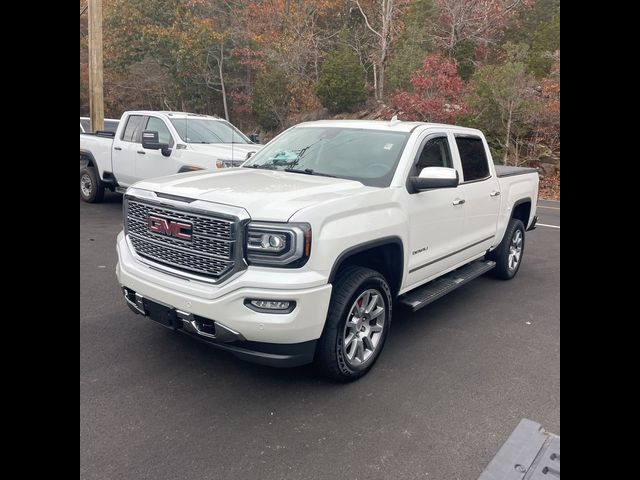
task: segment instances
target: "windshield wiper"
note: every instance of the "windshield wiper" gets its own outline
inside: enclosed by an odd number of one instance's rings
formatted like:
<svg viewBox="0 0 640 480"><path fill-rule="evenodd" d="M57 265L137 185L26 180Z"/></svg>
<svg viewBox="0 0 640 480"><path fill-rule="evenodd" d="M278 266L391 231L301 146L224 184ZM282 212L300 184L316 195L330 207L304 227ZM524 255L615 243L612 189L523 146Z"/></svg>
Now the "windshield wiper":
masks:
<svg viewBox="0 0 640 480"><path fill-rule="evenodd" d="M275 168L270 168L270 167L258 164L254 164L250 165L245 165L244 168L263 169L275 170L273 169Z"/></svg>
<svg viewBox="0 0 640 480"><path fill-rule="evenodd" d="M312 169L309 168L303 169L285 168L284 171L287 172L304 174L311 175L324 176L329 177L336 178L336 176L328 174L317 172L316 172Z"/></svg>

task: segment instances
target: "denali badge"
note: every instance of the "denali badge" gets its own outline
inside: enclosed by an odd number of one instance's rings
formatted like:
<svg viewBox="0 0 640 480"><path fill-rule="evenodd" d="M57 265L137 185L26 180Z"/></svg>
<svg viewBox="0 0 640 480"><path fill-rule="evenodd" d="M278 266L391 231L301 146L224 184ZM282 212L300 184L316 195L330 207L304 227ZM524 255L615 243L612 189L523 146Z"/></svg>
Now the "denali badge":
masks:
<svg viewBox="0 0 640 480"><path fill-rule="evenodd" d="M153 216L148 216L148 227L151 232L173 237L184 240L191 241L192 237L192 225L188 223L170 220Z"/></svg>

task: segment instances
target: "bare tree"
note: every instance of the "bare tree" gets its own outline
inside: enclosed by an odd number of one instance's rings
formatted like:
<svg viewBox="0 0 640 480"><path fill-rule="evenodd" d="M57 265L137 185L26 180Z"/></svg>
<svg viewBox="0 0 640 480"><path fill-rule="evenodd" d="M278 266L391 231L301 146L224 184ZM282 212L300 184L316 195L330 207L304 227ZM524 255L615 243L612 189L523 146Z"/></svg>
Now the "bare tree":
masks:
<svg viewBox="0 0 640 480"><path fill-rule="evenodd" d="M433 26L434 36L437 42L451 55L458 43L467 40L485 46L493 42L495 36L505 25L510 15L516 12L517 8L527 4L527 0L437 0L436 4L440 12L439 22Z"/></svg>
<svg viewBox="0 0 640 480"><path fill-rule="evenodd" d="M380 21L376 22L377 29L372 26L369 17L363 8L359 0L354 0L364 20L367 27L378 39L378 47L376 52L373 57L374 79L375 99L382 99L384 94L385 69L391 46L397 34L395 21L402 7L407 6L408 0L373 0L370 14L371 18L377 17ZM376 15L371 15L374 11Z"/></svg>
<svg viewBox="0 0 640 480"><path fill-rule="evenodd" d="M226 120L229 121L229 116L223 66L225 54L224 49L224 39L222 39L219 45L219 51L214 50L207 52L206 61L208 74L205 77L205 84L210 88L220 93L222 97L225 117ZM215 66L211 66L210 62L210 58L214 58ZM215 72L215 78L213 73L213 72Z"/></svg>

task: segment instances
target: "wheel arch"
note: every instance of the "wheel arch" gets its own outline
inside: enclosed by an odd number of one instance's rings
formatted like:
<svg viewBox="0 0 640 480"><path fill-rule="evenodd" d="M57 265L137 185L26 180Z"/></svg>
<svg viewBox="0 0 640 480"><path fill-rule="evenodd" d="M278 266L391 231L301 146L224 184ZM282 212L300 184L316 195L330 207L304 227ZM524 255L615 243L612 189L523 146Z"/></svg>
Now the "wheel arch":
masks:
<svg viewBox="0 0 640 480"><path fill-rule="evenodd" d="M528 227L531 213L532 203L532 199L529 197L524 197L516 201L512 207L511 218L516 218L522 221L526 230Z"/></svg>
<svg viewBox="0 0 640 480"><path fill-rule="evenodd" d="M97 164L93 155L90 151L82 149L80 149L80 156L81 168L87 168L92 167L97 168Z"/></svg>
<svg viewBox="0 0 640 480"><path fill-rule="evenodd" d="M351 247L343 251L336 259L331 270L329 278L329 283L333 283L339 270L349 265L355 265L370 268L377 271L384 276L388 283L392 293L392 297L397 296L402 282L404 271L404 248L401 238L397 236L390 236L362 243Z"/></svg>

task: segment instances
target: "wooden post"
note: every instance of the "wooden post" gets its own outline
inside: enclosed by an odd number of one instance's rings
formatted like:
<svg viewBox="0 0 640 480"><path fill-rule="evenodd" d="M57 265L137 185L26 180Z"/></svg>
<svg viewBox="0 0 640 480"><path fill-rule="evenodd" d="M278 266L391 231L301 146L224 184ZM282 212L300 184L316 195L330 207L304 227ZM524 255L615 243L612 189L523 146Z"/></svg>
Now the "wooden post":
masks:
<svg viewBox="0 0 640 480"><path fill-rule="evenodd" d="M103 61L102 38L102 0L88 0L88 29L89 37L88 41L89 61L90 112L91 128L93 132L104 129L103 79Z"/></svg>

